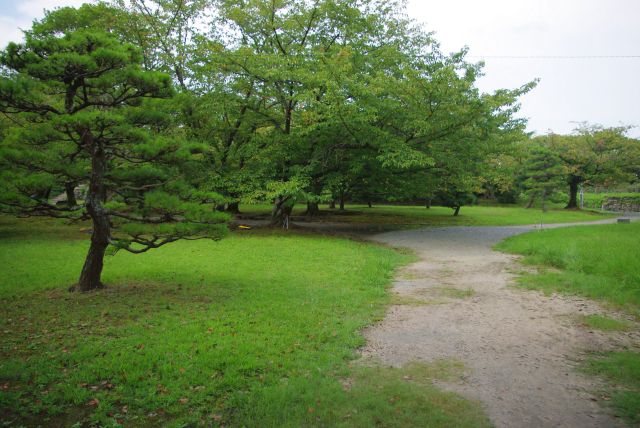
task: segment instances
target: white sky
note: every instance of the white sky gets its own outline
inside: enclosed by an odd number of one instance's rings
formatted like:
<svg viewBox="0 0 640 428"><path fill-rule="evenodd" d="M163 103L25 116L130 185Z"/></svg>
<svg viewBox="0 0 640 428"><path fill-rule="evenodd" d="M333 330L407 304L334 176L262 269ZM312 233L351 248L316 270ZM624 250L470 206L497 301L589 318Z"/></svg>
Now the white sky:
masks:
<svg viewBox="0 0 640 428"><path fill-rule="evenodd" d="M409 16L426 24L426 29L436 32L436 38L445 52L455 51L466 45L470 47L469 56L539 56L640 55L640 0L408 0ZM569 133L581 120L613 127L622 124L640 126L640 57L627 59L508 59L486 58L485 76L477 84L485 92L501 88L514 88L537 77L541 79L538 87L522 98L521 117L529 118L529 130L545 134L549 129L559 133ZM640 127L629 134L640 137Z"/></svg>
<svg viewBox="0 0 640 428"><path fill-rule="evenodd" d="M476 56L547 56L640 55L640 0L408 0L408 16L426 24L426 29L436 32L436 37L445 52L455 51L466 45L469 49L470 60L477 61ZM528 130L543 133L552 130L559 133L569 133L581 120L611 126L623 124L640 126L640 58L568 59L512 59L486 58L485 76L478 83L482 91L517 87L537 77L541 79L538 87L522 98L522 109L519 116L529 118ZM0 0L0 46L4 47L10 41L20 40L22 36L19 28L28 29L33 19L43 17L42 10L67 5L78 6L87 0ZM640 137L640 127L631 132L632 136Z"/></svg>

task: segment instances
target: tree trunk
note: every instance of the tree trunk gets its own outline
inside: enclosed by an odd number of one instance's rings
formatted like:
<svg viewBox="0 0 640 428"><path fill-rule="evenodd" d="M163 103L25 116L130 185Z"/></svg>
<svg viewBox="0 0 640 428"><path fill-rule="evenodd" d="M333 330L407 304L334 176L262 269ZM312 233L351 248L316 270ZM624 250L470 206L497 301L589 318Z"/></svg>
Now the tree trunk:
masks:
<svg viewBox="0 0 640 428"><path fill-rule="evenodd" d="M372 203L369 199L368 204L368 208L372 208Z"/></svg>
<svg viewBox="0 0 640 428"><path fill-rule="evenodd" d="M432 204L432 199L430 198L428 198L425 205L426 209L430 209Z"/></svg>
<svg viewBox="0 0 640 428"><path fill-rule="evenodd" d="M535 200L535 195L532 194L526 206L527 209L529 209L533 207Z"/></svg>
<svg viewBox="0 0 640 428"><path fill-rule="evenodd" d="M234 214L238 214L240 213L239 208L239 202L237 201L233 201L235 202L230 202L227 204L226 211Z"/></svg>
<svg viewBox="0 0 640 428"><path fill-rule="evenodd" d="M542 208L541 206L543 212L547 212L546 200L547 198L547 189L543 189L541 197Z"/></svg>
<svg viewBox="0 0 640 428"><path fill-rule="evenodd" d="M274 201L274 205L272 211L270 224L272 227L281 226L284 228L288 229L289 225L289 217L291 214L293 207L286 203L290 200L288 197L277 197Z"/></svg>
<svg viewBox="0 0 640 428"><path fill-rule="evenodd" d="M66 182L65 185L65 189L67 200L67 204L69 208L74 208L77 204L77 202L75 196L75 183L71 182Z"/></svg>
<svg viewBox="0 0 640 428"><path fill-rule="evenodd" d="M453 216L458 216L459 214L460 208L462 207L458 206L456 207L455 208Z"/></svg>
<svg viewBox="0 0 640 428"><path fill-rule="evenodd" d="M578 207L577 201L578 187L580 180L576 177L572 177L569 182L569 201L565 209L577 209Z"/></svg>
<svg viewBox="0 0 640 428"><path fill-rule="evenodd" d="M110 239L110 222L108 214L102 205L105 192L104 183L104 177L106 169L106 154L101 144L94 142L91 132L86 130L83 137L83 143L88 147L92 147L92 167L91 178L85 204L86 209L92 220L93 228L90 248L85 260L80 277L78 287L79 291L89 291L102 288L101 277L104 255Z"/></svg>
<svg viewBox="0 0 640 428"><path fill-rule="evenodd" d="M307 209L305 213L306 216L312 217L318 213L319 211L319 204L316 202L307 202Z"/></svg>
<svg viewBox="0 0 640 428"><path fill-rule="evenodd" d="M335 199L331 199L329 205L329 209L335 209L336 207Z"/></svg>
<svg viewBox="0 0 640 428"><path fill-rule="evenodd" d="M342 211L346 210L345 209L345 202L344 191L341 191L339 199L339 209Z"/></svg>

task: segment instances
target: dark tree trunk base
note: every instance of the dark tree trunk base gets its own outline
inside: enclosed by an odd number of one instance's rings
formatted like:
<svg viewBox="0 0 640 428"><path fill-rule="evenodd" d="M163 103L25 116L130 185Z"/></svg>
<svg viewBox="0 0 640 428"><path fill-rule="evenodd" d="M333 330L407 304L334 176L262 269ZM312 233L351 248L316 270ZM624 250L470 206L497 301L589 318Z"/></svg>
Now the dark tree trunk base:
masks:
<svg viewBox="0 0 640 428"><path fill-rule="evenodd" d="M313 217L315 215L319 213L319 204L316 202L307 202L307 209L304 215L309 217Z"/></svg>
<svg viewBox="0 0 640 428"><path fill-rule="evenodd" d="M462 207L455 207L455 210L453 216L458 216L459 214L460 208Z"/></svg>
<svg viewBox="0 0 640 428"><path fill-rule="evenodd" d="M288 230L289 226L289 218L294 207L287 205L288 198L277 198L274 202L274 206L272 212L270 224L271 227L282 227Z"/></svg>
<svg viewBox="0 0 640 428"><path fill-rule="evenodd" d="M578 179L573 178L569 183L569 191L570 189L569 197L569 201L565 209L572 209L576 210L579 209L577 202L578 187L579 183L579 179Z"/></svg>
<svg viewBox="0 0 640 428"><path fill-rule="evenodd" d="M74 183L67 182L69 183L65 183L65 191L67 199L67 206L70 208L76 207L77 203L77 201L75 197L75 187Z"/></svg>
<svg viewBox="0 0 640 428"><path fill-rule="evenodd" d="M102 271L105 252L108 245L108 239L103 239L100 229L94 228L91 245L83 266L78 285L78 291L84 292L104 288L104 284L100 281Z"/></svg>
<svg viewBox="0 0 640 428"><path fill-rule="evenodd" d="M531 209L533 206L535 201L535 197L533 195L529 200L526 206L526 209Z"/></svg>
<svg viewBox="0 0 640 428"><path fill-rule="evenodd" d="M239 202L231 202L227 204L226 211L230 213L236 214L240 214L239 206Z"/></svg>

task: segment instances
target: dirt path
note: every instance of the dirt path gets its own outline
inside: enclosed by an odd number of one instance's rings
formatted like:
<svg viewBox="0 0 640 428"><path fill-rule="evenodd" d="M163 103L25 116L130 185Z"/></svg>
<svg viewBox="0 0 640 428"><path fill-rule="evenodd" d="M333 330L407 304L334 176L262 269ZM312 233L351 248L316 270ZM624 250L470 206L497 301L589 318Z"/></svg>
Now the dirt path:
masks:
<svg viewBox="0 0 640 428"><path fill-rule="evenodd" d="M395 283L394 290L406 304L392 306L384 320L366 331L368 342L362 355L396 366L412 361L432 361L440 359L455 359L463 362L470 370L461 381L439 384L444 388L481 402L497 427L598 427L621 426L621 422L606 413L591 393L599 387L596 380L581 375L575 369L575 359L586 350L600 350L609 348L620 342L640 343L637 334L607 334L591 331L578 325L576 316L604 312L597 304L584 299L559 296L547 297L539 293L510 287L514 276L510 271L519 269L515 257L492 251L491 246L506 237L533 229L526 227L457 227L399 231L375 235L373 239L399 247L407 247L416 251L421 260L403 269Z"/></svg>

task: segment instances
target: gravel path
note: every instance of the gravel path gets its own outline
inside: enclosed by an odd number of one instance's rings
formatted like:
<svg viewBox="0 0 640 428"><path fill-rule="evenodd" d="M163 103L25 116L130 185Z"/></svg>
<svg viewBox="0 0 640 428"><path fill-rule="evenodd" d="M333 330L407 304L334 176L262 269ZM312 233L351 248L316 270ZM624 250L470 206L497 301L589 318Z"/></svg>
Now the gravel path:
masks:
<svg viewBox="0 0 640 428"><path fill-rule="evenodd" d="M398 247L412 248L421 259L402 270L394 284L394 290L405 304L391 306L385 319L365 332L368 342L362 355L397 367L411 361L432 361L440 359L461 360L469 370L460 381L439 384L444 388L481 402L497 427L600 427L621 426L622 422L610 416L598 402L602 398L591 394L600 387L596 380L582 375L575 370L576 360L586 350L609 349L621 343L640 343L637 333L599 333L579 325L576 316L605 312L597 304L585 299L554 295L548 298L540 293L510 287L514 277L513 270L521 269L515 257L493 251L490 246L509 236L532 230L535 226L513 227L455 227L397 231L374 235L372 239ZM567 225L546 225L553 228Z"/></svg>

